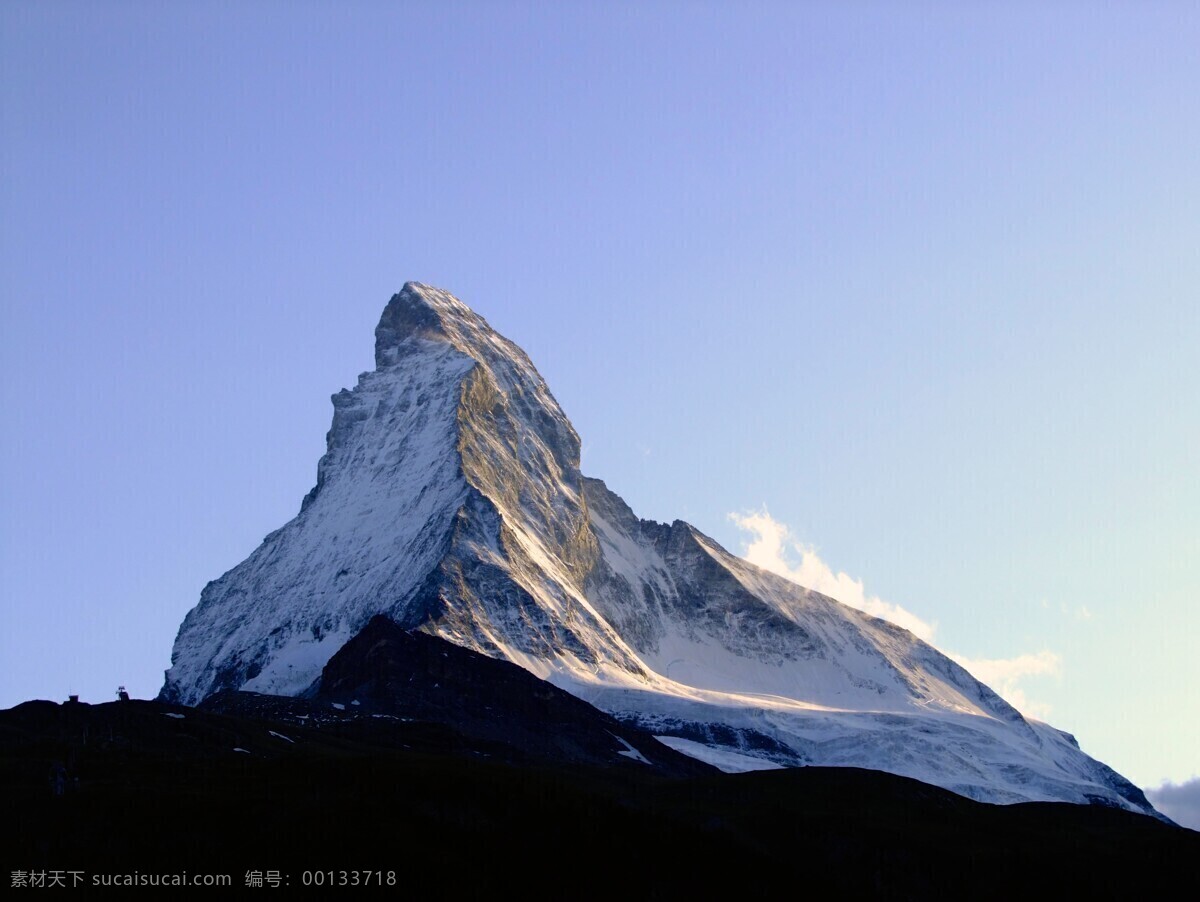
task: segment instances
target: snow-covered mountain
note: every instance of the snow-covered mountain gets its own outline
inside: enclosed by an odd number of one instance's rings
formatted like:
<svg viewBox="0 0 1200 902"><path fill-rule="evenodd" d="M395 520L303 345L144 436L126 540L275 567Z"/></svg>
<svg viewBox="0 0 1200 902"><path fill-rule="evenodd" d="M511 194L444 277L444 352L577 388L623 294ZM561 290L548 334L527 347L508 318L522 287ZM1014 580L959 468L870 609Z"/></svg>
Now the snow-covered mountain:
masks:
<svg viewBox="0 0 1200 902"><path fill-rule="evenodd" d="M508 659L622 719L649 729L668 745L728 769L816 764L866 767L909 776L985 801L1055 800L1105 804L1153 814L1140 789L1081 751L1073 737L1022 715L957 664L907 631L748 564L681 520L667 525L639 519L603 482L580 474L580 440L527 355L445 291L410 282L388 303L376 331L376 369L333 397L335 411L317 481L295 519L269 535L249 558L207 586L179 630L161 698L192 704L227 688L296 696L313 690L327 661L377 614L497 658Z"/></svg>

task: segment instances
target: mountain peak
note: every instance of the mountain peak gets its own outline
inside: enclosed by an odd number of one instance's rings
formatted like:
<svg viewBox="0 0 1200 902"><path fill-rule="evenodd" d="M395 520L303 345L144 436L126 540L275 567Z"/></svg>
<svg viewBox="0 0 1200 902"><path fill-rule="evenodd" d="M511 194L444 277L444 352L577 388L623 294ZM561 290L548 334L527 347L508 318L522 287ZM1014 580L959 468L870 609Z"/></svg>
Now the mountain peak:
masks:
<svg viewBox="0 0 1200 902"><path fill-rule="evenodd" d="M191 704L228 688L297 696L311 687L327 662L377 615L524 668L623 720L648 728L677 750L736 769L817 764L873 768L925 780L977 799L1004 802L1044 799L1109 804L1152 813L1137 789L1045 724L1031 723L955 663L908 632L753 566L681 520L669 526L639 519L617 495L580 472L579 437L525 353L449 292L410 281L387 304L375 333L377 369L334 397L334 416L316 485L296 518L271 534L247 560L208 585L179 630L162 697Z"/></svg>
<svg viewBox="0 0 1200 902"><path fill-rule="evenodd" d="M411 338L444 341L458 346L467 332L492 331L486 322L468 307L448 292L421 283L409 281L389 301L375 330L376 345L375 350L376 365L379 369L396 363L400 345Z"/></svg>

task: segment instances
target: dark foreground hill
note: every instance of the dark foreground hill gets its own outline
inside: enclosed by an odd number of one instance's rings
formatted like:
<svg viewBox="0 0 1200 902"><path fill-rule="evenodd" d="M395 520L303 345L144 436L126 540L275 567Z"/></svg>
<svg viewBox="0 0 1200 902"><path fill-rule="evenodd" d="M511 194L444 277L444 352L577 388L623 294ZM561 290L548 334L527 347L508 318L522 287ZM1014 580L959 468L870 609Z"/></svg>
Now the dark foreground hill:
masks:
<svg viewBox="0 0 1200 902"><path fill-rule="evenodd" d="M391 872L405 894L433 886L451 897L489 896L503 888L556 897L618 892L629 898L668 898L717 890L759 895L775 884L801 897L815 890L909 898L1010 896L1039 889L1108 899L1185 892L1200 860L1200 835L1141 815L1102 807L1049 803L996 806L977 803L935 787L876 771L816 767L732 775L676 764L660 769L624 755L608 765L562 762L453 724L359 711L352 703L243 696L216 702L239 714L141 701L97 705L30 702L0 713L1 790L8 802L3 854L9 873L78 872L85 886L107 874L228 874L234 886L244 886L248 872L277 873L281 882L379 880L359 872ZM639 748L655 740L625 732L624 741Z"/></svg>

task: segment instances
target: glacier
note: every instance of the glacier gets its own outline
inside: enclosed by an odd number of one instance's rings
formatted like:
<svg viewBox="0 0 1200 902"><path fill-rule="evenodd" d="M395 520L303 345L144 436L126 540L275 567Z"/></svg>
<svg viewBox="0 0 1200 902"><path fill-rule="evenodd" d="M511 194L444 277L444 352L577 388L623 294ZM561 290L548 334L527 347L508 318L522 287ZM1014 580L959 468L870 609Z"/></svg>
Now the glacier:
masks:
<svg viewBox="0 0 1200 902"><path fill-rule="evenodd" d="M160 699L194 705L214 693L234 689L281 695L314 693L326 662L377 615L522 667L619 718L651 731L672 747L736 770L811 765L864 767L912 777L981 801L1000 803L1045 800L1107 805L1157 815L1139 788L1081 750L1072 736L1022 714L940 651L903 629L760 569L681 520L666 524L642 520L601 481L580 473L580 439L527 355L453 295L412 281L388 302L375 333L375 369L333 397L334 413L316 483L293 520L266 537L249 558L206 586L179 629Z"/></svg>

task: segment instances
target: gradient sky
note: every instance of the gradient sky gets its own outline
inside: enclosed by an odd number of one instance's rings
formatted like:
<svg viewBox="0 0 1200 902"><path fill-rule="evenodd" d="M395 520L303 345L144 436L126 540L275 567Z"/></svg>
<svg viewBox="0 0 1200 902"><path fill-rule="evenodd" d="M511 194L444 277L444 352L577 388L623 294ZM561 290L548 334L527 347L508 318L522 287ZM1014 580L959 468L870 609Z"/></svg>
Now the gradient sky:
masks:
<svg viewBox="0 0 1200 902"><path fill-rule="evenodd" d="M177 627L203 588L294 515L314 479L335 392L372 366L373 328L389 296L411 279L449 289L529 352L584 440L584 471L604 479L644 518L687 520L732 549L916 616L938 646L984 668L1025 709L1076 735L1084 749L1144 786L1200 774L1200 7L1190 3L405 3L8 3L0 5L0 353L2 357L0 706L32 698L109 700L121 682L139 697L157 693Z"/></svg>

